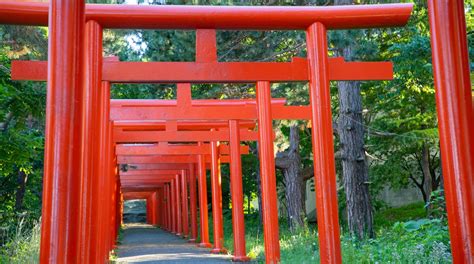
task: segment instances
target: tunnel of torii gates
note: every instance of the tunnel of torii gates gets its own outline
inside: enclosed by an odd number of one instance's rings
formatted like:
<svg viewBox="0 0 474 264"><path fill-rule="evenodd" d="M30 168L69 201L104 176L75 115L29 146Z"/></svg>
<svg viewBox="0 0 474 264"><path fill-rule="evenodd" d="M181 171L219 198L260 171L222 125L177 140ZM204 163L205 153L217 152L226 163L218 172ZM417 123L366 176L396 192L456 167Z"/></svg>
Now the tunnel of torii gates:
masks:
<svg viewBox="0 0 474 264"><path fill-rule="evenodd" d="M412 11L412 4L360 5L324 7L256 7L85 5L83 0L52 0L48 3L0 2L0 24L49 26L49 62L32 62L18 61L12 63L12 79L48 81L44 186L40 256L41 263L104 263L114 246L121 217L122 199L140 198L147 199L147 221L194 241L197 236L197 204L199 204L201 240L199 245L212 248L213 252L224 252L219 163L230 162L235 260L246 261L240 155L248 152L248 148L240 142L258 140L263 214L265 257L267 263L277 263L280 259L272 122L276 119L306 119L311 121L320 261L324 263L341 263L329 81L345 80L390 80L393 74L391 62L346 62L340 58L329 58L327 52L327 30L404 26ZM474 256L474 128L463 1L428 0L442 163L452 254L455 263L472 263ZM121 62L114 58L102 58L102 32L103 28L118 29L161 29L196 30L196 62ZM306 30L308 58L295 58L290 62L217 62L215 30ZM177 100L110 100L110 87L115 83L175 83L178 87ZM255 100L192 100L190 90L191 83L255 83L257 92ZM271 83L296 81L309 83L310 106L287 106L284 99L272 99L270 92ZM211 180L214 245L210 245L207 227L206 169L211 169Z"/></svg>

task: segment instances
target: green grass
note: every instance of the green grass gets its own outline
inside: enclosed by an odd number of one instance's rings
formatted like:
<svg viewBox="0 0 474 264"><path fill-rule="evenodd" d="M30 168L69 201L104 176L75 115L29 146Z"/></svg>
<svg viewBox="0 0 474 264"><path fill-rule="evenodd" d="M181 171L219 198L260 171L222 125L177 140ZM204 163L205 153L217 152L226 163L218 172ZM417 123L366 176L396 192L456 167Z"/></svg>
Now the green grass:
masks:
<svg viewBox="0 0 474 264"><path fill-rule="evenodd" d="M115 248L109 253L109 259L110 263L116 263L118 256L119 249L118 246L122 244L124 233L123 226L121 226L118 231L117 237L116 244Z"/></svg>
<svg viewBox="0 0 474 264"><path fill-rule="evenodd" d="M342 234L341 241L342 254L344 263L444 263L451 263L451 257L449 246L449 237L446 223L436 219L432 220L426 219L426 213L422 203L419 203L399 208L391 208L376 213L376 238L363 241L358 241L351 238L346 234ZM284 221L280 221L280 231L281 263L319 263L319 248L315 224L311 224L302 228L294 234L290 233ZM263 263L264 259L263 231L256 215L247 216L246 221L246 247L248 256L252 257L254 262ZM231 255L233 249L232 224L231 219L224 219L225 246ZM212 224L209 230L212 234Z"/></svg>
<svg viewBox="0 0 474 264"><path fill-rule="evenodd" d="M419 203L399 208L392 208L377 212L375 216L376 232L376 238L362 241L358 241L351 238L346 234L341 235L341 243L343 262L368 264L383 263L452 263L449 245L449 237L446 222L438 219L427 219L423 204ZM319 263L319 248L315 224L309 224L293 234L289 232L285 220L280 220L280 229L281 263ZM32 230L27 230L21 221L11 241L0 250L0 263L37 263L39 247L39 224L34 225ZM248 255L257 263L264 263L264 250L263 231L258 219L258 215L246 215L246 247ZM232 223L229 215L224 220L225 247L229 250L230 255L233 250ZM212 217L209 222L210 239L212 243ZM115 256L111 254L111 261L115 260ZM119 232L119 242L123 234Z"/></svg>
<svg viewBox="0 0 474 264"><path fill-rule="evenodd" d="M0 249L0 263L17 264L33 263L37 263L39 258L40 234L40 221L34 222L32 227L27 226L23 218L21 218L18 223L13 230L13 233L10 240L4 245Z"/></svg>
<svg viewBox="0 0 474 264"><path fill-rule="evenodd" d="M424 202L416 203L401 207L394 208L390 208L376 212L374 218L374 222L375 226L379 228L392 226L394 223L404 221L426 218L426 211L424 207Z"/></svg>

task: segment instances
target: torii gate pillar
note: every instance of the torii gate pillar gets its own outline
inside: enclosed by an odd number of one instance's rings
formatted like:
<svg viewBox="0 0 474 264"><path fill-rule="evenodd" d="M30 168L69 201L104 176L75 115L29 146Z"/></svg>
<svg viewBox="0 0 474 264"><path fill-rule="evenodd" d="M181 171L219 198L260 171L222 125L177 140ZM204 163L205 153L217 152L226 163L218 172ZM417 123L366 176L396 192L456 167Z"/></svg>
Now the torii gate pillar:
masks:
<svg viewBox="0 0 474 264"><path fill-rule="evenodd" d="M224 246L223 222L222 203L221 175L219 156L218 146L218 142L212 140L210 144L211 152L211 177L212 199L212 207L214 238L214 244L213 248L210 252L216 254L221 253L225 253L227 252Z"/></svg>
<svg viewBox="0 0 474 264"><path fill-rule="evenodd" d="M207 190L207 186L206 166L205 159L204 155L198 155L198 177L199 199L200 222L201 232L201 240L198 246L208 248L213 247L209 242L208 219L208 213ZM202 145L202 143L198 143L198 145Z"/></svg>
<svg viewBox="0 0 474 264"><path fill-rule="evenodd" d="M181 196L182 224L182 232L183 230L182 236L186 239L189 235L189 227L188 200L188 180L188 176L186 172L186 170L181 170L181 176L180 174L181 182Z"/></svg>
<svg viewBox="0 0 474 264"><path fill-rule="evenodd" d="M175 187L175 192L173 195L175 196L176 220L177 229L175 230L177 231L176 235L179 236L183 235L182 215L182 207L181 198L180 175L176 173L174 181Z"/></svg>
<svg viewBox="0 0 474 264"><path fill-rule="evenodd" d="M263 212L264 242L266 263L280 263L280 258L279 231L278 218L277 195L276 182L273 137L271 105L271 86L269 81L261 81L257 83L257 91L258 119L259 141L260 173Z"/></svg>
<svg viewBox="0 0 474 264"><path fill-rule="evenodd" d="M464 13L464 2L460 0L447 1L443 0L429 0L428 4L430 23L434 78L436 89L436 97L442 166L448 217L453 263L471 263L474 258L474 137L470 136L474 130L474 114L472 110L472 98L469 71L469 63L466 34L466 25Z"/></svg>
<svg viewBox="0 0 474 264"><path fill-rule="evenodd" d="M82 171L81 166L81 132L81 113L83 97L83 59L84 49L83 45L85 18L85 0L51 0L50 5L49 38L49 62L46 120L44 174L42 219L40 253L40 263L72 263L79 262L80 226L79 222L81 218L76 215L80 212Z"/></svg>
<svg viewBox="0 0 474 264"><path fill-rule="evenodd" d="M309 88L312 117L312 144L314 159L314 172L316 192L316 202L318 225L318 232L320 251L320 259L321 263L341 263L340 240L335 166L335 161L333 137L330 91L329 83L327 47L327 35L325 26L318 22L311 25L307 30L307 41L308 59L310 75Z"/></svg>
<svg viewBox="0 0 474 264"><path fill-rule="evenodd" d="M242 167L240 149L240 143L239 122L236 120L229 120L229 133L230 139L229 143L230 151L230 168L232 208L233 234L234 234L234 252L232 261L240 261L242 262L251 260L246 256L245 237L245 228L243 206Z"/></svg>
<svg viewBox="0 0 474 264"><path fill-rule="evenodd" d="M197 182L195 165L193 164L189 164L189 168L188 170L189 174L189 178L190 184L189 182L190 194L190 201L191 229L191 236L189 242L195 242L197 238L197 229L198 231L197 222L197 195L196 184Z"/></svg>

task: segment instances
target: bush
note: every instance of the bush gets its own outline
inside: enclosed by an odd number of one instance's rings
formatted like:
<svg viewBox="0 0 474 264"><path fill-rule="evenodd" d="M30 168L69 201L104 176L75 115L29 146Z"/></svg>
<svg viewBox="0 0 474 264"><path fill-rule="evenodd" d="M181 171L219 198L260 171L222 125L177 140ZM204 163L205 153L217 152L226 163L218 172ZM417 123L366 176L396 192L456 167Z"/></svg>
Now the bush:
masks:
<svg viewBox="0 0 474 264"><path fill-rule="evenodd" d="M395 215L387 218L378 228L376 239L362 240L357 240L344 233L341 237L341 246L344 263L421 263L452 263L450 250L449 235L446 221L442 219L433 219L421 218L426 216L426 212L423 208L423 204L416 204L403 208L389 209L379 213L383 216ZM319 253L318 234L314 224L302 228L294 233L290 233L284 220L280 222L281 263L319 263ZM246 219L246 242L248 255L257 263L265 263L264 250L263 231L258 220L258 216L255 214L254 218ZM233 245L231 223L231 219L225 219L225 245L231 252Z"/></svg>
<svg viewBox="0 0 474 264"><path fill-rule="evenodd" d="M451 254L449 250L449 237L446 223L438 219L421 219L404 222L397 222L391 228L378 230L377 239L372 239L365 241L357 241L345 236L341 241L343 250L343 258L345 263L452 263Z"/></svg>

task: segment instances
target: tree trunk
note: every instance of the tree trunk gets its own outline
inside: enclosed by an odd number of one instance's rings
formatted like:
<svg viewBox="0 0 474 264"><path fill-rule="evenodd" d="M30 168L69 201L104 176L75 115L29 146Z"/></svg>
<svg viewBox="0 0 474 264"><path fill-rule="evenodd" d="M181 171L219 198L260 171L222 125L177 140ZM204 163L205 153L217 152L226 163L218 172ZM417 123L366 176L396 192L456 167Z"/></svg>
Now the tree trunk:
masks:
<svg viewBox="0 0 474 264"><path fill-rule="evenodd" d="M339 106L339 116L337 128L337 133L339 137L344 188L346 195L347 219L350 234L358 238L373 237L373 213L370 198L368 184L368 169L365 152L364 141L364 130L362 114L362 98L360 92L360 82L338 82ZM344 56L346 60L352 60L354 56L353 45L349 45L342 47L338 47L338 55ZM353 0L335 0L335 5L353 4ZM350 34L345 34L344 38L351 38Z"/></svg>
<svg viewBox="0 0 474 264"><path fill-rule="evenodd" d="M429 147L427 144L423 144L422 151L422 158L421 163L424 179L423 183L424 197L425 203L430 201L430 197L433 189L433 180L432 175L430 169L430 152Z"/></svg>
<svg viewBox="0 0 474 264"><path fill-rule="evenodd" d="M299 151L299 129L295 126L290 127L290 147L288 153L289 166L283 170L285 185L285 196L287 204L288 222L291 231L295 231L298 227L302 227L304 224L305 209L304 190L304 184L301 173L301 159Z"/></svg>
<svg viewBox="0 0 474 264"><path fill-rule="evenodd" d="M285 190L285 196L289 228L293 232L304 225L305 209L304 190L305 192L305 182L303 179L301 169L301 159L299 151L299 130L297 126L292 126L290 129L290 145L288 149L281 153L278 153L275 162L277 168L282 170L284 176Z"/></svg>
<svg viewBox="0 0 474 264"><path fill-rule="evenodd" d="M23 204L24 196L26 188L26 184L28 177L24 171L18 170L17 177L17 181L18 187L16 192L15 207L16 211L19 212L23 209Z"/></svg>
<svg viewBox="0 0 474 264"><path fill-rule="evenodd" d="M364 128L362 124L362 107L359 83L355 82L339 82L338 86L340 106L340 116L338 120L338 133L340 140L341 158L343 173L343 182L346 195L347 217L348 225L350 233L358 238L371 237L374 235L373 230L373 214L370 199L368 184L368 169L365 155L364 140Z"/></svg>

